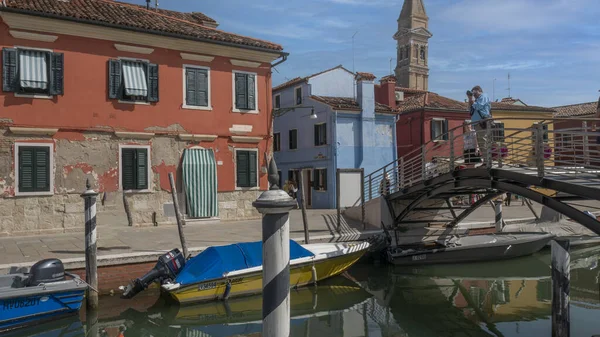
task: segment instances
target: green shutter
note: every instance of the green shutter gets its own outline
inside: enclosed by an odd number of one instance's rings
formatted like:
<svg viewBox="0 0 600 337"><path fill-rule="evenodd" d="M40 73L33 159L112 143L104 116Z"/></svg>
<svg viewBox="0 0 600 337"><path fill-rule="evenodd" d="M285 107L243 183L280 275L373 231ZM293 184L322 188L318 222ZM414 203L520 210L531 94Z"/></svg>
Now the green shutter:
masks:
<svg viewBox="0 0 600 337"><path fill-rule="evenodd" d="M148 189L148 153L147 149L137 149L136 154L136 189Z"/></svg>
<svg viewBox="0 0 600 337"><path fill-rule="evenodd" d="M196 69L197 79L197 105L207 107L208 105L208 97L209 93L208 82L208 71L203 69Z"/></svg>
<svg viewBox="0 0 600 337"><path fill-rule="evenodd" d="M50 56L51 61L50 72L50 89L49 91L50 95L63 95L64 91L63 87L64 85L64 55L61 53L51 53Z"/></svg>
<svg viewBox="0 0 600 337"><path fill-rule="evenodd" d="M434 125L435 121L432 119L430 122L430 136L431 140L435 140L436 139L435 136L435 129Z"/></svg>
<svg viewBox="0 0 600 337"><path fill-rule="evenodd" d="M135 178L136 180L135 173L136 168L135 165L135 149L127 148L128 149L123 148L122 151L122 159L121 157L122 162L121 167L122 165L122 186L124 190L130 190L135 189Z"/></svg>
<svg viewBox="0 0 600 337"><path fill-rule="evenodd" d="M327 169L323 169L322 172L323 170L323 190L327 190Z"/></svg>
<svg viewBox="0 0 600 337"><path fill-rule="evenodd" d="M190 106L194 106L198 105L197 96L197 76L196 69L190 68L186 68L186 104Z"/></svg>
<svg viewBox="0 0 600 337"><path fill-rule="evenodd" d="M297 148L297 130L295 129L291 130L289 130L289 149L292 150Z"/></svg>
<svg viewBox="0 0 600 337"><path fill-rule="evenodd" d="M159 102L159 69L157 64L148 64L147 81L148 79L148 102Z"/></svg>
<svg viewBox="0 0 600 337"><path fill-rule="evenodd" d="M108 91L108 95L110 99L120 99L122 96L122 72L121 61L116 59L112 59L108 61L109 68Z"/></svg>
<svg viewBox="0 0 600 337"><path fill-rule="evenodd" d="M18 59L17 50L12 48L3 48L2 58L3 66L2 70L3 78L3 92L13 92L17 91L18 87L18 75L17 71L18 67Z"/></svg>
<svg viewBox="0 0 600 337"><path fill-rule="evenodd" d="M238 109L248 109L247 102L247 75L245 74L235 73L235 93L236 97L235 106Z"/></svg>
<svg viewBox="0 0 600 337"><path fill-rule="evenodd" d="M322 124L321 128L322 134L323 145L326 145L327 143L327 129L326 124Z"/></svg>
<svg viewBox="0 0 600 337"><path fill-rule="evenodd" d="M314 146L318 146L319 144L319 126L320 125L316 124L314 126Z"/></svg>
<svg viewBox="0 0 600 337"><path fill-rule="evenodd" d="M255 80L255 75L247 75L248 80L247 89L247 98L248 102L247 105L249 110L254 110L256 109L256 105Z"/></svg>
<svg viewBox="0 0 600 337"><path fill-rule="evenodd" d="M34 162L35 152L34 148L30 147L19 147L19 185L18 187L20 192L31 192L35 191L34 178Z"/></svg>
<svg viewBox="0 0 600 337"><path fill-rule="evenodd" d="M19 147L18 159L19 163L19 185L18 187L20 192L46 192L50 191L50 158L49 147Z"/></svg>
<svg viewBox="0 0 600 337"><path fill-rule="evenodd" d="M250 182L249 181L249 151L237 151L236 154L237 158L236 159L236 163L237 187L249 187Z"/></svg>
<svg viewBox="0 0 600 337"><path fill-rule="evenodd" d="M249 156L249 177L248 182L249 180L249 187L254 187L258 186L257 183L257 152L255 151L250 151L248 152Z"/></svg>
<svg viewBox="0 0 600 337"><path fill-rule="evenodd" d="M50 191L50 178L49 147L39 147L35 149L35 176L34 183L36 191Z"/></svg>

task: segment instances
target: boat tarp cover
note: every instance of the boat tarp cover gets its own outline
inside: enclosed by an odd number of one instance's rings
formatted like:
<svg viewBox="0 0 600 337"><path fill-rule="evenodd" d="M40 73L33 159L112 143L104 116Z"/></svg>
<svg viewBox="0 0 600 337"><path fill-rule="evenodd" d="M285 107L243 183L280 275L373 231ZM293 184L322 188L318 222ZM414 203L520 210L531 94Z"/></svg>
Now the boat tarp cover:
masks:
<svg viewBox="0 0 600 337"><path fill-rule="evenodd" d="M210 247L188 261L176 278L176 282L182 285L192 284L208 280L222 278L224 273L255 267L262 265L262 241L257 242L240 243L223 246L218 246ZM306 257L311 257L315 255L294 241L290 239L290 260Z"/></svg>

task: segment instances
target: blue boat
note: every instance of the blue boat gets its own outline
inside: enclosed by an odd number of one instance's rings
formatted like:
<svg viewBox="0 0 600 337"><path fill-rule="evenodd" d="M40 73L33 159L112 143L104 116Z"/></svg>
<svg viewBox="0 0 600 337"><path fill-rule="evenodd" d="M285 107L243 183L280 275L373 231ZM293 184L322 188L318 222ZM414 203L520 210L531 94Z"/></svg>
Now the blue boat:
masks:
<svg viewBox="0 0 600 337"><path fill-rule="evenodd" d="M0 276L0 332L37 324L61 318L68 315L75 314L80 310L87 284L76 275L65 273L63 263L57 259L47 259L38 262L30 268L29 273L14 273Z"/></svg>

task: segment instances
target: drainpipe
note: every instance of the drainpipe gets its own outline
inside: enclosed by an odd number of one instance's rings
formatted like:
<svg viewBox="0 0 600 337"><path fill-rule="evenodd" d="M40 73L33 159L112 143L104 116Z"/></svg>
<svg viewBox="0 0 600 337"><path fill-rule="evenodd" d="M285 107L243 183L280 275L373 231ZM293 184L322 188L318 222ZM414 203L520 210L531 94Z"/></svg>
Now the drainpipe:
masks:
<svg viewBox="0 0 600 337"><path fill-rule="evenodd" d="M333 154L333 172L332 172L334 179L331 180L335 182L333 197L333 206L337 205L337 193L334 191L337 191L337 167L338 169L337 160L338 155L337 150L338 148L337 143L338 145L337 135L337 110L333 110L331 129L332 129L331 134L332 135L331 140L331 150Z"/></svg>
<svg viewBox="0 0 600 337"><path fill-rule="evenodd" d="M280 60L275 63L271 65L271 69L272 68L280 64L281 64L286 61L289 54L287 53L281 53L281 60Z"/></svg>

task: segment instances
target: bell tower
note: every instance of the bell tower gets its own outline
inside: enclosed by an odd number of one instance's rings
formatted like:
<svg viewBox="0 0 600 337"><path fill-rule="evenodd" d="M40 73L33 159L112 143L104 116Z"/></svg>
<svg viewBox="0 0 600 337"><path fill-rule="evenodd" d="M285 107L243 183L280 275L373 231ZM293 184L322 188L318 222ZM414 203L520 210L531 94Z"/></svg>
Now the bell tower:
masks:
<svg viewBox="0 0 600 337"><path fill-rule="evenodd" d="M398 31L393 36L397 43L397 64L395 71L396 80L398 86L414 89L428 90L428 76L429 72L428 63L428 40L433 36L428 30L428 19L423 2L425 0L405 0L398 20Z"/></svg>

